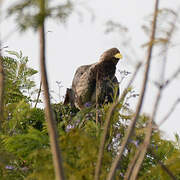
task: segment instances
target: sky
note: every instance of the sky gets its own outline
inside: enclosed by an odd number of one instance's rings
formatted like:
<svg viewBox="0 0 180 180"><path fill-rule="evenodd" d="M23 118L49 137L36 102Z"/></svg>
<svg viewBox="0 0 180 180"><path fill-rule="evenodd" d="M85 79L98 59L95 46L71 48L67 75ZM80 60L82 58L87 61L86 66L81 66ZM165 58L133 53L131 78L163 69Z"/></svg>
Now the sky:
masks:
<svg viewBox="0 0 180 180"><path fill-rule="evenodd" d="M76 1L75 10L70 16L66 24L55 21L46 21L46 28L47 50L47 63L50 89L58 93L59 93L56 81L61 81L61 86L60 92L62 97L65 93L66 88L71 86L73 76L77 67L98 61L100 55L106 50L113 47L119 48L124 57L123 60L118 63L117 69L129 71L133 73L135 65L139 60L145 62L147 53L146 48L142 48L142 45L148 42L148 37L142 29L142 25L147 24L147 16L151 14L153 11L155 0L148 1L140 0L113 0L109 1L99 0L92 0L90 1L84 0L82 1ZM37 33L30 30L25 33L19 33L16 29L16 25L13 18L5 19L5 8L12 4L12 0L7 0L3 2L1 24L0 22L1 37L3 46L8 46L8 50L22 51L24 55L29 57L29 66L39 70L39 39ZM150 84L149 82L142 113L149 115L151 115L157 90L153 83L159 76L162 65L160 58L153 58L150 74ZM163 95L156 119L157 122L161 120L169 111L173 104L180 96L180 90L179 76L163 93ZM165 132L165 138L173 138L173 134L176 132L180 134L180 122L179 118L180 112L180 103L176 108L176 109L166 122L161 126L161 130ZM180 65L179 59L180 55L179 46L170 49L168 56L168 61L165 76L167 80L173 73ZM112 20L128 28L128 32L123 34L115 33L106 34L105 31L107 22ZM160 0L160 8L171 8L175 10L180 6L179 0ZM136 93L140 93L140 89L143 78L143 67L133 85L133 86ZM132 49L127 50L127 47L123 45L123 40L130 37L129 43L131 43ZM139 98L132 98L131 103L134 108ZM128 78L123 81L123 82L120 88L122 91L128 80ZM58 102L58 96L52 92L52 94ZM178 39L174 37L173 41L178 44ZM120 73L117 72L118 79L121 79ZM35 77L38 86L39 77ZM126 52L128 52L130 57L126 56ZM54 4L60 1L54 0ZM6 55L5 51L2 52Z"/></svg>

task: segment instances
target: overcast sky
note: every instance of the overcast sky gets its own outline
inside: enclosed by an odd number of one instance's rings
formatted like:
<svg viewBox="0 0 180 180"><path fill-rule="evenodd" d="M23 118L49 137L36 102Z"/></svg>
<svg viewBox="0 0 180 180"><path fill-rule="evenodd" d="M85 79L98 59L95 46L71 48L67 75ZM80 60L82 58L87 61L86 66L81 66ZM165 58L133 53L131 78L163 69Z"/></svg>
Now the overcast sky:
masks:
<svg viewBox="0 0 180 180"><path fill-rule="evenodd" d="M49 21L46 23L47 51L47 63L50 87L54 91L58 92L56 81L61 81L63 86L61 89L61 95L63 96L66 88L71 86L73 76L75 71L78 66L92 63L98 61L100 55L109 48L115 47L119 48L122 53L126 51L126 47L122 45L123 37L117 33L105 34L106 24L107 21L112 20L126 26L129 31L124 35L131 38L133 48L136 52L130 51L131 59L135 65L138 60L146 60L146 48L142 48L141 45L147 42L148 38L141 28L143 24L147 23L146 17L153 12L154 5L155 1L136 0L110 0L112 1L96 0L86 1L84 0L75 5L76 12L73 12L65 26L60 23ZM18 32L16 29L15 23L12 18L8 19L3 18L1 25L1 37L4 41L2 46L8 46L8 50L14 50L18 51L22 50L23 54L29 57L29 65L34 68L39 70L39 49L38 42L39 40L37 34L32 31L29 31L24 34ZM157 119L160 120L164 117L175 101L180 95L180 87L179 78L173 82L172 85L165 90L158 114ZM180 104L167 121L162 125L161 129L166 132L166 137L172 137L175 132L180 133L180 122L179 118L180 112ZM170 77L173 73L180 65L180 55L179 46L171 49L168 55L168 64L166 70L166 78ZM146 114L151 114L155 96L156 96L156 89L151 83L148 88L143 110ZM180 6L180 2L177 0L160 0L160 8L171 8L176 10ZM124 56L123 60L118 65L117 69L133 72L134 68L130 60ZM152 63L151 74L150 78L151 82L159 77L157 75L161 68L160 60ZM134 84L134 89L137 94L139 92L143 76L143 68ZM3 8L3 17L5 16L5 9L13 0L5 0ZM131 99L132 104L136 103L138 99ZM178 38L173 39L178 43ZM120 74L117 74L117 75L120 80ZM59 1L54 0L55 3ZM92 16L91 9L93 13Z"/></svg>

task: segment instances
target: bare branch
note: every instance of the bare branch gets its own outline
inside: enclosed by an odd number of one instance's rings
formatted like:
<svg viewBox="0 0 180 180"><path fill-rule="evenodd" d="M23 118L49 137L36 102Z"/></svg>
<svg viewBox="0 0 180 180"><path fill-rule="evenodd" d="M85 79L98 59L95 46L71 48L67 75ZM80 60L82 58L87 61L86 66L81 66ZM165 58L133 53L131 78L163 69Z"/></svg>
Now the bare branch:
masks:
<svg viewBox="0 0 180 180"><path fill-rule="evenodd" d="M149 74L150 64L152 53L153 47L153 43L150 43L148 49L147 62L145 70L144 78L140 96L139 101L137 106L135 115L131 122L131 123L127 130L124 138L122 142L121 147L119 151L117 156L116 156L114 161L111 166L110 171L108 175L107 180L112 180L118 164L122 157L124 151L128 143L128 141L133 133L135 126L137 120L142 107L142 105L144 98L145 93L148 79ZM152 33L151 35L150 42L153 42L155 38L156 23L157 19L157 14L158 10L159 0L156 0L154 14L152 29Z"/></svg>
<svg viewBox="0 0 180 180"><path fill-rule="evenodd" d="M154 121L158 108L162 94L163 89L168 85L168 83L172 81L178 75L177 71L172 77L172 78L162 85L163 84L158 85L159 89L156 99L153 111L152 118L149 120L146 133L144 142L143 143L139 149L137 150L136 154L132 160L128 168L126 175L129 179L133 179L137 177L139 170L144 158L147 151L148 146L150 142L152 131L152 124L153 124L157 127L156 123ZM164 58L163 62L163 66L161 74L161 82L165 81L164 80L165 69L166 65L167 59L168 48L170 44L170 40L175 29L175 25L177 20L177 16L175 16L175 18L173 22L170 30L168 33L169 36L168 37L166 42L165 43Z"/></svg>
<svg viewBox="0 0 180 180"><path fill-rule="evenodd" d="M152 156L156 159L158 163L165 172L170 176L172 180L177 180L177 179L173 174L164 164L162 164L164 163L159 160L158 159L155 154L151 148L147 149L149 150Z"/></svg>
<svg viewBox="0 0 180 180"><path fill-rule="evenodd" d="M136 179L140 169L142 163L146 154L148 146L149 146L152 132L152 119L150 119L147 126L147 129L144 141L142 145L141 152L140 151L139 156L134 166L134 168L131 174L130 180L134 180Z"/></svg>
<svg viewBox="0 0 180 180"><path fill-rule="evenodd" d="M163 84L163 88L168 86L176 77L177 79L177 77L180 73L180 66L169 79L165 81L164 86Z"/></svg>
<svg viewBox="0 0 180 180"><path fill-rule="evenodd" d="M130 163L129 162L128 168L125 174L124 179L125 180L129 180L130 177L132 173L132 171L134 168L137 160L141 152L142 144L139 148L138 146L138 149L135 154L133 158Z"/></svg>
<svg viewBox="0 0 180 180"><path fill-rule="evenodd" d="M98 180L100 175L100 172L102 161L103 156L104 152L105 142L108 130L109 125L110 123L111 117L118 104L124 99L128 91L128 89L131 85L135 78L141 66L141 63L138 63L135 71L134 74L128 84L126 89L124 90L122 95L119 101L118 98L111 106L107 114L104 126L103 134L102 135L99 148L99 152L96 166L95 175L95 180Z"/></svg>
<svg viewBox="0 0 180 180"><path fill-rule="evenodd" d="M171 44L171 39L176 28L175 29L176 25L176 24L178 20L178 16L179 18L178 14L176 14L174 19L173 20L171 24L171 26L170 30L166 33L167 35L166 39L168 40L164 43L165 45L163 51L160 52L160 56L162 53L164 56L163 65L161 75L161 83L156 83L156 85L158 85L160 89L164 89L166 87L177 77L180 72L180 66L175 72L169 79L164 82L165 73L165 69L167 62L167 57L169 48Z"/></svg>
<svg viewBox="0 0 180 180"><path fill-rule="evenodd" d="M133 159L128 167L128 171L127 169L124 179L127 180L131 179L130 178L130 176L134 167L135 167L137 160L141 152L142 147L143 149L142 145L142 143L138 148L138 149ZM155 154L151 148L148 148L148 150L151 154L151 155L158 163L161 167L171 178L171 179L176 180L176 178L170 170L159 160L158 159Z"/></svg>
<svg viewBox="0 0 180 180"><path fill-rule="evenodd" d="M163 89L161 85L159 88L159 89L156 100L154 107L152 116L149 120L147 127L147 129L144 141L142 145L141 152L134 166L134 169L132 171L131 178L129 179L136 179L137 176L147 151L147 149L150 143L152 132L152 125L154 124L156 125L154 121L160 101L160 100L162 96L162 91ZM167 43L165 47L166 51L165 58L163 65L162 73L161 74L161 79L163 83L164 78L166 62L168 49L167 50L169 43ZM169 37L169 41L172 34L175 28L175 23L174 23L170 31ZM156 11L155 13L157 13Z"/></svg>
<svg viewBox="0 0 180 180"><path fill-rule="evenodd" d="M48 81L47 77L46 64L46 60L45 49L46 45L45 36L45 30L44 23L45 19L43 19L43 21L39 27L40 45L40 60L41 76L44 93L45 111L47 123L50 140L51 148L53 160L55 170L56 180L63 180L64 178L64 173L62 165L62 160L58 143L58 137L56 123L54 118L53 115L50 103L50 99ZM43 0L41 0L40 6L40 10L43 15L45 11L45 1Z"/></svg>
<svg viewBox="0 0 180 180"><path fill-rule="evenodd" d="M153 121L154 123L154 125L157 129L157 126L155 122L154 121L155 116L160 100L161 96L162 88L159 88L158 94L156 100L153 110L152 118L150 119L149 120L147 127L147 129L144 141L139 148L136 153L134 157L131 161L128 167L128 169L125 175L126 178L129 179L133 179L133 177L136 177L142 163L147 150L148 146L149 145L152 132L152 125Z"/></svg>
<svg viewBox="0 0 180 180"><path fill-rule="evenodd" d="M160 101L162 97L162 93L165 88L177 77L180 72L180 68L178 68L175 72L169 79L164 82L165 70L165 69L167 62L167 56L170 43L173 33L175 30L175 25L178 19L178 15L176 15L172 23L171 28L169 32L167 32L168 36L168 40L166 44L165 43L164 54L163 66L161 74L161 80L159 81L163 82L161 84L157 83L156 84L158 87L158 93L156 98L155 105L153 111L152 117L154 125L155 125L156 129L158 129L158 127L154 121L155 117L156 117L156 113L157 113ZM175 107L172 107L171 112L170 110L170 114L172 113ZM174 106L175 106L179 103L176 104L175 102ZM168 114L168 116L165 120L166 122L166 120L169 116Z"/></svg>
<svg viewBox="0 0 180 180"><path fill-rule="evenodd" d="M113 103L108 112L107 115L105 122L104 129L101 139L100 144L98 158L96 166L95 175L95 180L98 180L100 175L100 171L102 162L103 154L104 154L104 150L105 142L108 130L108 129L110 122L111 117L119 102L117 99L116 102Z"/></svg>
<svg viewBox="0 0 180 180"><path fill-rule="evenodd" d="M174 111L177 106L180 102L180 98L176 100L169 111L166 115L160 122L158 125L159 128L170 116Z"/></svg>
<svg viewBox="0 0 180 180"><path fill-rule="evenodd" d="M41 92L42 86L42 81L40 81L40 84L38 93L35 105L34 107L36 108L37 104L38 104Z"/></svg>

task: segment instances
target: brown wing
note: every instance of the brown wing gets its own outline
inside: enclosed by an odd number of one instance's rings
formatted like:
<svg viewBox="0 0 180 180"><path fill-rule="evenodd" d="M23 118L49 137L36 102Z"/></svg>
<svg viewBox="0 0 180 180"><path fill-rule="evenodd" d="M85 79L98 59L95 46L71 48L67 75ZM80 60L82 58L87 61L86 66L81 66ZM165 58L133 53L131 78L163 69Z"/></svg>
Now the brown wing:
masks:
<svg viewBox="0 0 180 180"><path fill-rule="evenodd" d="M91 98L95 90L96 84L96 71L98 67L99 63L95 63L95 64L80 67L80 71L78 68L77 73L77 75L76 73L73 81L73 85L72 88L75 93L75 105L80 109L82 109L84 107L85 103L91 102ZM83 70L81 74L79 74L79 73L82 68Z"/></svg>
<svg viewBox="0 0 180 180"><path fill-rule="evenodd" d="M71 88L67 88L65 97L64 104L66 104L70 103L72 105L70 106L75 106L75 102L78 101L78 98L74 98L77 97L77 93L76 90L80 87L76 85L79 84L79 81L81 85L82 80L81 80L82 78L81 77L84 73L91 65L83 65L85 66L80 66L76 71L74 76L72 84L72 88L70 89Z"/></svg>
<svg viewBox="0 0 180 180"><path fill-rule="evenodd" d="M75 90L76 88L76 86L79 81L81 77L84 73L91 65L82 65L84 66L80 66L76 71L73 79L72 85L72 89Z"/></svg>

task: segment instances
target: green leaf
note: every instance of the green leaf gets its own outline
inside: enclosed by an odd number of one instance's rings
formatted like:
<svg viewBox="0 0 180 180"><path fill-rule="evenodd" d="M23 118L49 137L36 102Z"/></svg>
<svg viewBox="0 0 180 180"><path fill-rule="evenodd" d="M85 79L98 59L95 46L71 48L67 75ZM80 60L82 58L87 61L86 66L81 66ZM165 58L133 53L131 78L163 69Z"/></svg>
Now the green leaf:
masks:
<svg viewBox="0 0 180 180"><path fill-rule="evenodd" d="M7 52L11 55L15 55L19 60L20 56L19 53L15 51L10 51L6 50L6 52Z"/></svg>

